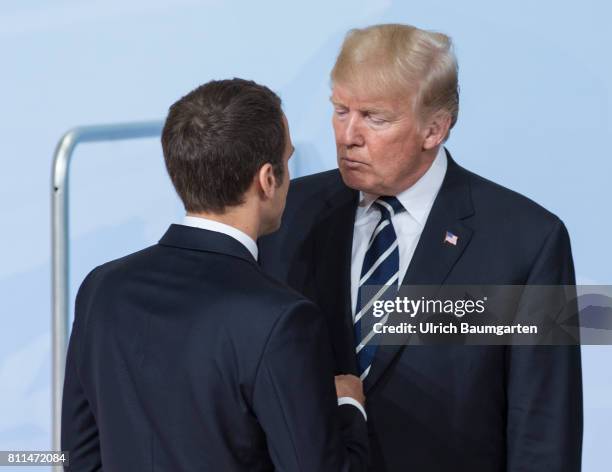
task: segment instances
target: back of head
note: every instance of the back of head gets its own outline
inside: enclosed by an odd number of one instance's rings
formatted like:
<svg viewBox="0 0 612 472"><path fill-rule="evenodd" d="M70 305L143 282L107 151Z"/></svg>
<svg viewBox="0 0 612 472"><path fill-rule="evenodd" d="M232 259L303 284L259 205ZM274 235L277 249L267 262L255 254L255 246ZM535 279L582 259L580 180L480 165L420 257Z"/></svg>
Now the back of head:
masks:
<svg viewBox="0 0 612 472"><path fill-rule="evenodd" d="M200 212L223 213L226 208L244 203L244 196L258 170L266 163L272 164L275 176L279 181L283 181L283 155L285 147L285 133L280 98L269 89L252 81L236 79L212 81L197 88L179 100L171 106L162 132L162 145L166 167L173 184L187 211L196 213Z"/></svg>
<svg viewBox="0 0 612 472"><path fill-rule="evenodd" d="M451 118L451 128L456 123L459 107L458 84L458 67L451 40L448 36L441 33L425 31L410 25L394 24L383 24L349 31L345 39L331 75L332 83L350 87L355 91L369 97L396 97L400 99L410 96L414 97L413 105L418 116L424 118L441 110L449 113Z"/></svg>

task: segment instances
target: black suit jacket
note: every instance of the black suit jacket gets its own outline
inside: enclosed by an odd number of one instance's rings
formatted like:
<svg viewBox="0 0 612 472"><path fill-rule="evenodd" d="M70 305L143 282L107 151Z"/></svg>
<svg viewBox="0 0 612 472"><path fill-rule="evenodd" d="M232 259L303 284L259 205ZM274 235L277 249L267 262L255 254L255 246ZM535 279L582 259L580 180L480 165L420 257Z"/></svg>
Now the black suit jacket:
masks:
<svg viewBox="0 0 612 472"><path fill-rule="evenodd" d="M582 398L580 348L571 346L531 347L477 346L379 346L365 384L371 445L372 471L576 471L580 470L582 433ZM574 271L568 234L560 219L528 199L463 169L448 156L447 172L402 284L474 284L574 284ZM260 241L262 266L319 304L329 321L337 372L356 372L355 346L350 303L350 274L353 225L359 193L345 186L337 169L292 181L281 231ZM457 246L443 243L447 230L458 236Z"/></svg>
<svg viewBox="0 0 612 472"><path fill-rule="evenodd" d="M247 249L229 235L173 224L159 244L97 268L88 275L77 294L75 318L68 351L62 410L62 449L70 451L70 471L259 471L275 469L285 471L332 471L361 470L367 466L367 426L360 412L351 405L337 407L329 337L323 316L310 301L262 272Z"/></svg>

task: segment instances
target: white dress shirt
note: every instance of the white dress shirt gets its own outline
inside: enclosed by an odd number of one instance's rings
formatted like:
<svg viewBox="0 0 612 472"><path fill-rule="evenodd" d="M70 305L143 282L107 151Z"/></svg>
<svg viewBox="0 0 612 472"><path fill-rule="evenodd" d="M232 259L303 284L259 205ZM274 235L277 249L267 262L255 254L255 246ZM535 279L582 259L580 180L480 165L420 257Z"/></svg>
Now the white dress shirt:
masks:
<svg viewBox="0 0 612 472"><path fill-rule="evenodd" d="M227 235L235 239L246 247L253 256L256 261L258 257L258 247L255 241L245 233L232 226L212 220L201 217L189 216L185 216L181 224L184 225L222 233ZM351 397L340 397L338 400L338 406L348 404L357 407L367 421L367 416L364 408L359 402Z"/></svg>
<svg viewBox="0 0 612 472"><path fill-rule="evenodd" d="M406 211L395 214L392 218L392 223L398 239L399 259L399 269L398 286L401 285L430 212L447 170L447 157L444 149L441 145L439 151L427 172L413 185L396 196ZM381 217L381 213L373 203L378 196L360 193L360 201L356 211L353 236L351 267L351 303L352 313L354 319L360 277L367 247L371 236Z"/></svg>
<svg viewBox="0 0 612 472"><path fill-rule="evenodd" d="M183 220L182 225L194 227L225 234L235 239L247 248L256 261L258 257L258 247L255 241L247 234L232 226L216 221L200 217L186 215Z"/></svg>

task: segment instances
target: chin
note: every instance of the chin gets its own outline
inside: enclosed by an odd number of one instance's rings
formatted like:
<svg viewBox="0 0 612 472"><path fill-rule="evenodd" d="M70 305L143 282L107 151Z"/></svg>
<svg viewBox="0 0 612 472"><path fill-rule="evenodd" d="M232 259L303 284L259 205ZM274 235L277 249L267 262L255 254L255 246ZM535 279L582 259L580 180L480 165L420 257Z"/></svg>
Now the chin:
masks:
<svg viewBox="0 0 612 472"><path fill-rule="evenodd" d="M280 229L281 225L281 219L279 219L275 224L271 226L269 233L271 233L275 232Z"/></svg>
<svg viewBox="0 0 612 472"><path fill-rule="evenodd" d="M371 193L373 187L372 183L368 181L367 176L361 172L352 170L344 169L341 167L339 167L340 173L343 181L345 185L352 189L369 193Z"/></svg>
<svg viewBox="0 0 612 472"><path fill-rule="evenodd" d="M281 218L278 218L278 220L265 225L265 227L262 232L260 236L264 236L272 233L277 231L281 226Z"/></svg>

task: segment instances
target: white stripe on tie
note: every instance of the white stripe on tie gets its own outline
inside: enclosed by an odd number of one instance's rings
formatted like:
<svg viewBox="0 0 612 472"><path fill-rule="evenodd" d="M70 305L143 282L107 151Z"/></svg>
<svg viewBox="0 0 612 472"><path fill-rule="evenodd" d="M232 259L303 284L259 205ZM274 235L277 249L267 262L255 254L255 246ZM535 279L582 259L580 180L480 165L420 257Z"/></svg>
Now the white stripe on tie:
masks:
<svg viewBox="0 0 612 472"><path fill-rule="evenodd" d="M376 237L380 232L383 229L390 224L390 220L384 220L375 230L370 239L370 240L366 249L366 254L368 250L369 250L373 243Z"/></svg>
<svg viewBox="0 0 612 472"><path fill-rule="evenodd" d="M395 240L384 253L379 256L379 257L374 263L370 269L359 281L359 285L362 285L374 272L384 261L398 245L397 237Z"/></svg>
<svg viewBox="0 0 612 472"><path fill-rule="evenodd" d="M375 334L372 326L372 328L369 332L363 339L357 347L356 350L356 354L358 354L366 345ZM378 323L384 326L384 325L388 319L389 315L390 314L386 314Z"/></svg>
<svg viewBox="0 0 612 472"><path fill-rule="evenodd" d="M376 199L376 204L379 204L383 206L389 211L391 219L395 214L395 212L392 206L385 202L384 200L378 199L377 201Z"/></svg>
<svg viewBox="0 0 612 472"><path fill-rule="evenodd" d="M362 382L369 373L371 366L372 365L368 366L366 370L360 375L360 379Z"/></svg>
<svg viewBox="0 0 612 472"><path fill-rule="evenodd" d="M370 300L367 305L366 305L355 315L354 323L357 323L365 313L369 310L373 303L379 299L388 288L389 286L393 285L398 278L399 272L396 272L381 288Z"/></svg>

